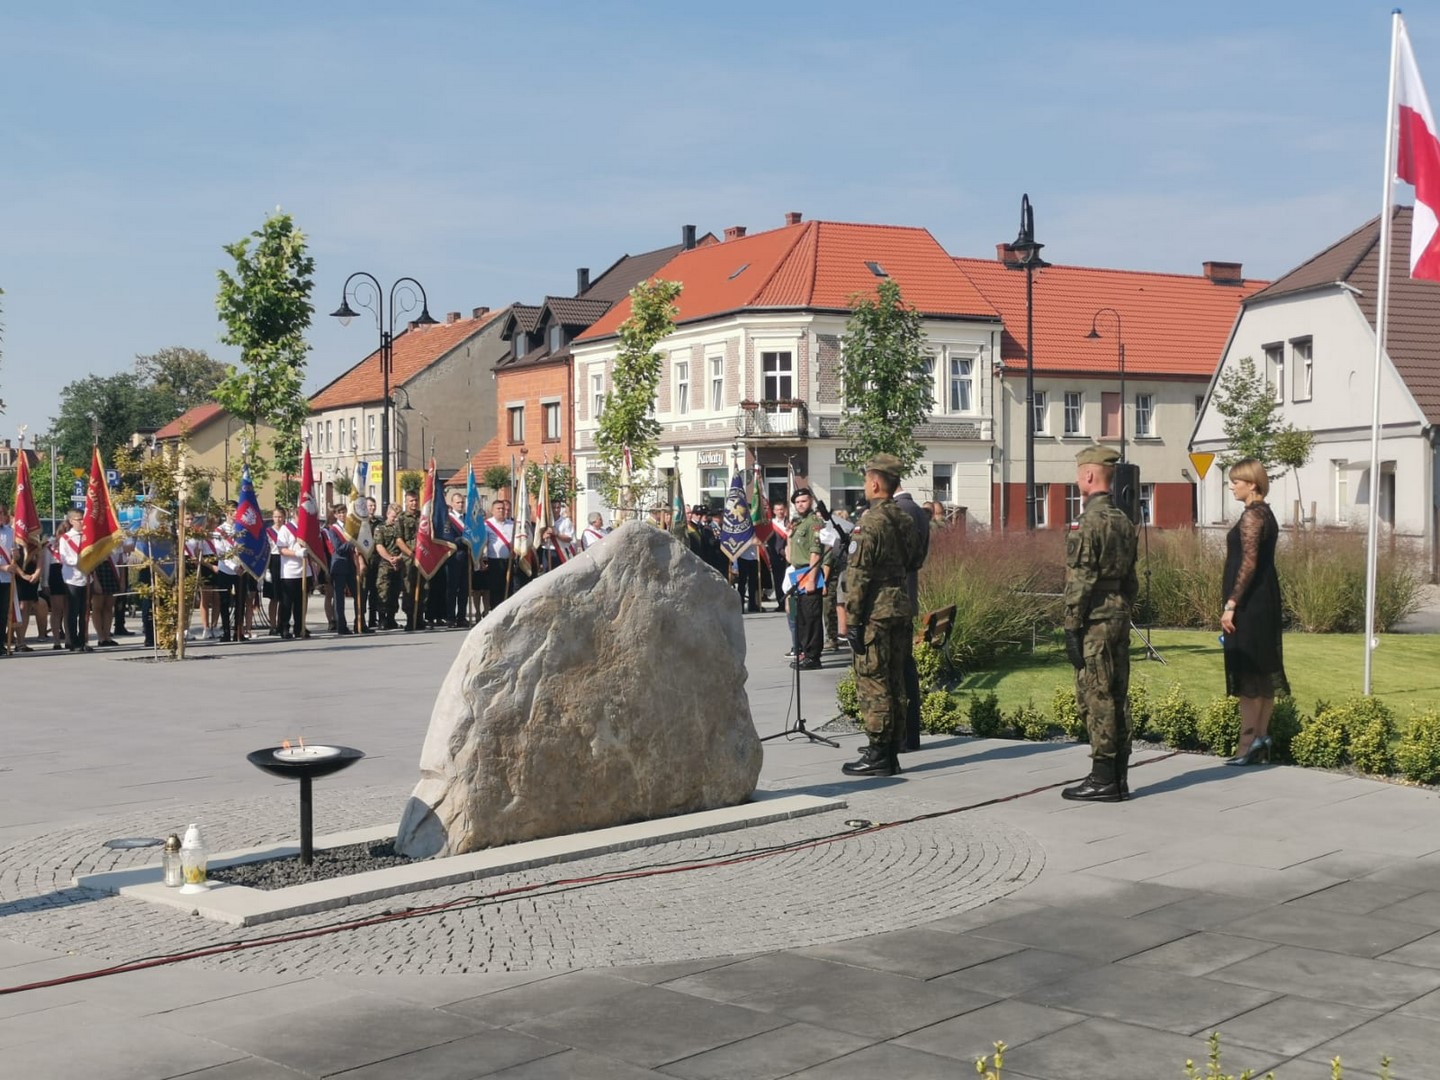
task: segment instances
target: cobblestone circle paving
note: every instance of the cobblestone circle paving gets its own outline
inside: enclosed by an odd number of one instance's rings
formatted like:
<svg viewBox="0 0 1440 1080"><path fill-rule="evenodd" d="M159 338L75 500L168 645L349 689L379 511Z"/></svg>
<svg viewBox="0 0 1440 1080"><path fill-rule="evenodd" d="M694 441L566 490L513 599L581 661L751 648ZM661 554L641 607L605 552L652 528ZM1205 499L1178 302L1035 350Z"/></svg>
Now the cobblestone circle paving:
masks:
<svg viewBox="0 0 1440 1080"><path fill-rule="evenodd" d="M573 969L676 961L800 947L914 926L981 905L1019 889L1037 876L1045 861L1039 842L1014 826L961 814L920 821L730 866L528 893L444 912L186 963L230 971L417 974ZM153 814L121 816L40 835L0 851L0 915L9 940L109 963L304 930L491 893L521 885L613 873L648 866L716 860L841 832L847 819L862 818L881 823L946 809L887 789L845 790L850 809L618 853L371 902L252 928L231 927L144 902L73 888L71 875L154 863L156 850L116 851L101 846L111 837L161 835L184 828L185 820L165 822ZM292 839L295 827L292 797L215 804L196 811L213 852ZM394 821L408 791L367 788L316 790L317 834Z"/></svg>

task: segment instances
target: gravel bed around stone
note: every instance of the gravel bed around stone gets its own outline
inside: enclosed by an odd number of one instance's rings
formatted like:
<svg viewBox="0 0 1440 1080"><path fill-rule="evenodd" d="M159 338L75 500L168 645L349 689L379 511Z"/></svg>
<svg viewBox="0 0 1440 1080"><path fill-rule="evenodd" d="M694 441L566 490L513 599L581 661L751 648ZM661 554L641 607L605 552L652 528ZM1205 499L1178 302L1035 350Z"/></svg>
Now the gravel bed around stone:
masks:
<svg viewBox="0 0 1440 1080"><path fill-rule="evenodd" d="M305 867L298 854L225 867L211 868L208 877L217 881L267 891L318 881L410 864L416 860L396 853L393 839L315 851L312 865Z"/></svg>

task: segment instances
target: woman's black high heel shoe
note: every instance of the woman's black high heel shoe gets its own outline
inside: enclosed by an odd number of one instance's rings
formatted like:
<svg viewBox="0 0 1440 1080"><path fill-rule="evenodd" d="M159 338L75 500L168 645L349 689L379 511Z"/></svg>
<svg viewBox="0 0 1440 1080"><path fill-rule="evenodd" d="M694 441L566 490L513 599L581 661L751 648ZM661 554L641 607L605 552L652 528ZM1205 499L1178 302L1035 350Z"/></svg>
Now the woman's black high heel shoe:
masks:
<svg viewBox="0 0 1440 1080"><path fill-rule="evenodd" d="M1248 766L1261 761L1269 763L1271 750L1273 742L1270 736L1266 735L1254 739L1249 749L1242 755L1237 755L1227 760L1226 764L1232 766Z"/></svg>

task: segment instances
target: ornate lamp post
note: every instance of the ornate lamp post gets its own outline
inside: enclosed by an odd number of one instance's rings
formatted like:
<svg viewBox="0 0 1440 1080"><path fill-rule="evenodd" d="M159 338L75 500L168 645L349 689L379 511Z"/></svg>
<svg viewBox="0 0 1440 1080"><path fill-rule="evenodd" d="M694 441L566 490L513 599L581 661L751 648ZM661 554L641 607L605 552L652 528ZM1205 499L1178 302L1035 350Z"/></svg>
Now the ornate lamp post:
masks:
<svg viewBox="0 0 1440 1080"><path fill-rule="evenodd" d="M1022 196L1020 230L1015 241L1005 246L1006 252L1015 257L1004 264L1009 268L1026 272L1026 312L1027 316L1025 413L1026 419L1026 460L1025 475L1026 497L1026 529L1033 532L1037 524L1036 506L1034 449L1035 437L1033 358L1033 284L1035 272L1051 265L1039 255L1044 245L1034 240L1034 222L1033 211L1026 193Z"/></svg>
<svg viewBox="0 0 1440 1080"><path fill-rule="evenodd" d="M353 296L358 306L374 312L380 335L380 358L382 378L381 489L381 506L393 499L390 484L390 416L391 406L390 377L392 369L394 328L398 300L402 303L398 313L402 315L415 310L418 292L420 315L415 321L417 325L435 325L435 321L428 311L428 301L422 285L411 277L398 278L390 287L388 309L385 301L386 293L376 278L367 272L357 271L348 277L342 289L342 305L331 315L345 325L358 314L348 303ZM352 292L350 285L358 279L362 279Z"/></svg>
<svg viewBox="0 0 1440 1080"><path fill-rule="evenodd" d="M1103 314L1108 313L1115 318L1118 362L1120 407L1119 412L1120 436L1119 455L1122 462L1126 461L1126 402L1125 379L1125 349L1123 341L1123 326L1120 314L1112 307L1101 307L1092 317L1092 328L1085 338L1098 341L1101 337L1097 328L1097 320Z"/></svg>

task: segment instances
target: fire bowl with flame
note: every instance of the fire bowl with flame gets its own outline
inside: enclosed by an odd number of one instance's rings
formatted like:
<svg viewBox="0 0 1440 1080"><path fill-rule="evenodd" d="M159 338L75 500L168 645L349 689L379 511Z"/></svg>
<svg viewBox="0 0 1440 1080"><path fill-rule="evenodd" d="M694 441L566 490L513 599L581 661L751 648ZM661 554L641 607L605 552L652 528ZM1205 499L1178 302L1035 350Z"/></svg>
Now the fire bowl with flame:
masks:
<svg viewBox="0 0 1440 1080"><path fill-rule="evenodd" d="M319 744L306 745L302 739L296 746L286 740L279 746L257 750L247 754L247 760L258 768L274 775L299 781L301 862L306 866L313 865L313 779L343 770L366 756L362 751L349 747Z"/></svg>

